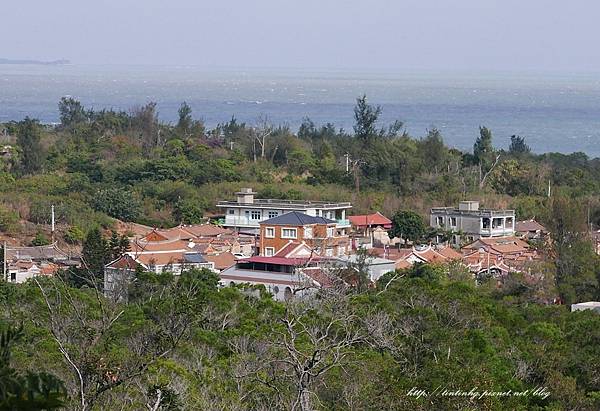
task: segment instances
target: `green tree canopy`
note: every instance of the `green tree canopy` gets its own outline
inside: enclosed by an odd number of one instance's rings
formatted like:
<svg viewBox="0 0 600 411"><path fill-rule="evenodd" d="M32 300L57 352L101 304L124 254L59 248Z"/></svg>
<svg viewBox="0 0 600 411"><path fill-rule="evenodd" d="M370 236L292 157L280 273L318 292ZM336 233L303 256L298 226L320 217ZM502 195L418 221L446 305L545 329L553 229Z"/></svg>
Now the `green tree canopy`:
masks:
<svg viewBox="0 0 600 411"><path fill-rule="evenodd" d="M511 142L509 148L509 152L512 154L529 154L531 151L530 147L526 144L525 139L526 138L516 135L512 135L511 138Z"/></svg>
<svg viewBox="0 0 600 411"><path fill-rule="evenodd" d="M355 122L354 129L355 136L364 144L366 144L378 134L376 124L381 113L381 107L368 104L366 94L361 97L357 98L354 113Z"/></svg>
<svg viewBox="0 0 600 411"><path fill-rule="evenodd" d="M17 143L21 152L21 169L24 174L34 173L41 170L44 157L43 148L41 144L41 127L38 120L35 120L27 117L19 123L18 122Z"/></svg>
<svg viewBox="0 0 600 411"><path fill-rule="evenodd" d="M415 242L423 239L427 231L427 227L422 217L416 212L409 210L403 210L396 212L392 218L392 236L399 237Z"/></svg>
<svg viewBox="0 0 600 411"><path fill-rule="evenodd" d="M487 168L493 159L494 151L492 140L492 134L491 130L483 126L479 128L480 134L476 140L474 144L473 151L475 162Z"/></svg>

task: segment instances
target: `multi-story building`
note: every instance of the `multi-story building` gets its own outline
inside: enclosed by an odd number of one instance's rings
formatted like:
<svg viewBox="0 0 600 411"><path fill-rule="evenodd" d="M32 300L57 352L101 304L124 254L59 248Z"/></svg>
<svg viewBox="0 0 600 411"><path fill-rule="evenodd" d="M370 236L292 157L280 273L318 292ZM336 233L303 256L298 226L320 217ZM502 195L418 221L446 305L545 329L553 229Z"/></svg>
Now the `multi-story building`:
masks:
<svg viewBox="0 0 600 411"><path fill-rule="evenodd" d="M297 211L293 211L261 222L259 226L260 230L259 255L264 256L274 256L287 247L303 243L313 250L317 255L333 257L347 255L350 251L350 240L344 229L339 228L337 221L317 216L308 215Z"/></svg>
<svg viewBox="0 0 600 411"><path fill-rule="evenodd" d="M317 217L335 220L337 229L346 230L350 228L350 222L346 216L346 212L353 206L348 202L301 201L274 199L261 199L255 198L256 193L250 188L242 188L240 192L236 193L236 201L220 201L216 205L224 211L225 217L222 222L223 226L239 231L257 234L259 230L259 224L266 220L294 211Z"/></svg>
<svg viewBox="0 0 600 411"><path fill-rule="evenodd" d="M458 244L463 240L472 241L482 237L498 237L513 236L515 233L515 210L502 210L480 209L478 201L460 201L458 208L452 207L436 207L431 209L430 216L430 224L433 228L453 233L451 242Z"/></svg>

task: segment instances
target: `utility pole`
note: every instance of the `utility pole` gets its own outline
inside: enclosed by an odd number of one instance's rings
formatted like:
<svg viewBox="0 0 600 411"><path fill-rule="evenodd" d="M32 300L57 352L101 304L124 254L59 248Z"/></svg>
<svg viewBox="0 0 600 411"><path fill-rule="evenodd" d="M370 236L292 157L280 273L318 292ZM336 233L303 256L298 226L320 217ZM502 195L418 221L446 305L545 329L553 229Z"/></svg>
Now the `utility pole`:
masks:
<svg viewBox="0 0 600 411"><path fill-rule="evenodd" d="M551 182L549 179L548 184L548 186L547 195L549 199L551 196Z"/></svg>
<svg viewBox="0 0 600 411"><path fill-rule="evenodd" d="M52 205L51 208L51 235L52 243L54 243L55 225L55 216L54 205Z"/></svg>
<svg viewBox="0 0 600 411"><path fill-rule="evenodd" d="M7 247L7 243L8 242L4 241L3 246L3 275L4 281L8 282L7 271L7 260L6 262L7 253L6 249Z"/></svg>
<svg viewBox="0 0 600 411"><path fill-rule="evenodd" d="M348 153L347 152L344 156L346 160L346 173L350 172L349 171L349 167L350 157Z"/></svg>

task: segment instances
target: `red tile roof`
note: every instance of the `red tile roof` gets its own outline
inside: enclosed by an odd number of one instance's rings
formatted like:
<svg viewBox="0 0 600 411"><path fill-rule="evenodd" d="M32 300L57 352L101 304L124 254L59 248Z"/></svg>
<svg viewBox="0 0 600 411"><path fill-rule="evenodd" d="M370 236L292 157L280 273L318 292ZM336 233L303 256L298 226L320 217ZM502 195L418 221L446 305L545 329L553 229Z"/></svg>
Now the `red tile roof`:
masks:
<svg viewBox="0 0 600 411"><path fill-rule="evenodd" d="M294 258L274 257L255 256L248 258L239 260L240 263L249 262L272 264L290 266L300 266L304 265L309 262L318 260L318 257L310 258Z"/></svg>
<svg viewBox="0 0 600 411"><path fill-rule="evenodd" d="M367 226L380 225L384 226L386 228L391 228L392 221L378 212L367 215L356 215L348 217L350 221L353 226L363 227Z"/></svg>

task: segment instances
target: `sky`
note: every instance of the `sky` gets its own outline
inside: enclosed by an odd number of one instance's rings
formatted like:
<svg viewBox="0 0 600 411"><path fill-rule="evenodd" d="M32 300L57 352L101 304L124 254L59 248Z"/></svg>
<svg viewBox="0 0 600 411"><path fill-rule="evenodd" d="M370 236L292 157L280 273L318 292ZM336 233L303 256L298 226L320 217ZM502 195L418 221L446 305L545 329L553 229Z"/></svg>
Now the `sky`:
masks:
<svg viewBox="0 0 600 411"><path fill-rule="evenodd" d="M207 67L313 68L394 70L402 69L600 71L600 55L598 51L600 2L595 0L281 0L15 0L4 0L0 9L3 17L0 26L0 58L51 60L65 58L76 64L130 64L193 65Z"/></svg>

